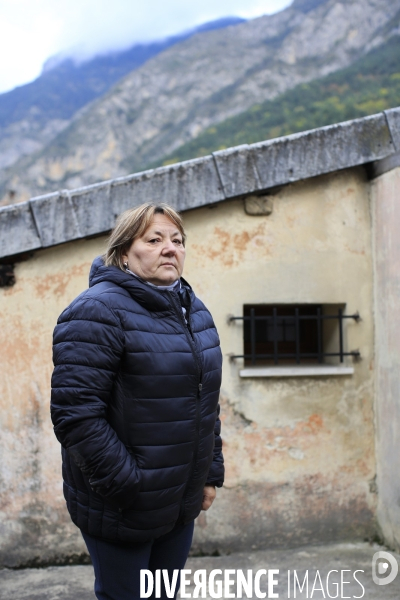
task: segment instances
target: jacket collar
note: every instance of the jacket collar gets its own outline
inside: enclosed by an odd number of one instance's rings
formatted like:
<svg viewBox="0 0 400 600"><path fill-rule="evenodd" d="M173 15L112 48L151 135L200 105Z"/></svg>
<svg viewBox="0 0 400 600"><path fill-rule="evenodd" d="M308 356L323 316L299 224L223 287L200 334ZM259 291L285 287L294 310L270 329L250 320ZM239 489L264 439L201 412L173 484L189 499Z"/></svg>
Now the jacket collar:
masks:
<svg viewBox="0 0 400 600"><path fill-rule="evenodd" d="M103 282L109 282L117 285L127 290L134 300L151 311L166 311L171 309L171 304L169 294L175 292L170 292L166 290L160 290L153 286L149 285L141 279L123 271L116 266L105 267L103 259L100 255L93 261L89 276L89 288L97 284ZM193 294L191 287L182 277L181 282L191 295Z"/></svg>

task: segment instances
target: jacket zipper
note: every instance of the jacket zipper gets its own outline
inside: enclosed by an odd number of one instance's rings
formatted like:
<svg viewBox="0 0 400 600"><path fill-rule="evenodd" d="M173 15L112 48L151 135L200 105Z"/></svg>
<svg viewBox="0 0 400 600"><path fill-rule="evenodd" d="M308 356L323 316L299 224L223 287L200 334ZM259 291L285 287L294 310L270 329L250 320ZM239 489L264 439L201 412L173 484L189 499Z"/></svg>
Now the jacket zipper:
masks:
<svg viewBox="0 0 400 600"><path fill-rule="evenodd" d="M202 371L201 360L197 352L190 324L190 310L187 314L187 323L185 322L180 301L176 299L173 293L169 292L173 302L174 307L176 308L180 319L183 324L196 364L198 372L198 382L196 398L196 422L194 447L192 463L190 472L183 496L181 502L180 510L178 520L182 519L184 514L187 491L188 487L193 475L197 459L199 441L200 419L200 403L202 387Z"/></svg>

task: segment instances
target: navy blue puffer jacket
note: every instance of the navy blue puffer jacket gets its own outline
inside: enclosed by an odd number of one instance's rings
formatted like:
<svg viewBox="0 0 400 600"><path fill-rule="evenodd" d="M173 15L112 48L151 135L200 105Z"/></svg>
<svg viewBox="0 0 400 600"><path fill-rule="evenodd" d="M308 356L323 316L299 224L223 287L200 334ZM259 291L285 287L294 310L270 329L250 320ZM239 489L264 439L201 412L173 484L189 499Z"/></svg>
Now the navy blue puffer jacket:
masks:
<svg viewBox="0 0 400 600"><path fill-rule="evenodd" d="M188 523L200 513L204 484L223 485L223 473L218 402L222 360L218 335L210 313L185 282L189 327L185 324L178 292L159 290L114 267L105 267L101 259L95 259L90 276L90 288L73 301L60 317L54 332L52 392L51 411L55 433L62 446L64 493L72 521L85 532L105 539L124 542L143 542L167 533L178 522Z"/></svg>

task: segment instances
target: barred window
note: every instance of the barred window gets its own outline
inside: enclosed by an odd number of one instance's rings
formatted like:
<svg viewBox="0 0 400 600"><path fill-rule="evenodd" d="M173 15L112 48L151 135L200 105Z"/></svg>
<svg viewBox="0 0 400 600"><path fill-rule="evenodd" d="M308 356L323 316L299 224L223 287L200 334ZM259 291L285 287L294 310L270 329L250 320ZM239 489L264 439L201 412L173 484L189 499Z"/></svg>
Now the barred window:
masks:
<svg viewBox="0 0 400 600"><path fill-rule="evenodd" d="M343 324L346 319L352 319L358 322L360 318L358 314L346 315L344 309L344 305L300 304L295 305L245 304L243 308L243 317L230 317L231 321L243 321L243 355L231 355L232 359L243 358L245 366L300 364L343 363L346 356L360 357L357 350L345 351Z"/></svg>

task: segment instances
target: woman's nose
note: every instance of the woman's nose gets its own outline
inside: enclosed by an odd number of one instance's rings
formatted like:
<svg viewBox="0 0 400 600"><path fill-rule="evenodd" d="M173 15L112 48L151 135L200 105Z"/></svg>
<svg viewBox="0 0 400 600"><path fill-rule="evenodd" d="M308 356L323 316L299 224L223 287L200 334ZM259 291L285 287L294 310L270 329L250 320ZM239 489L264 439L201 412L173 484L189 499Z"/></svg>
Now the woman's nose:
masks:
<svg viewBox="0 0 400 600"><path fill-rule="evenodd" d="M162 248L163 253L168 253L168 254L172 253L175 254L176 252L176 246L173 242L172 240L166 240L163 246L163 250Z"/></svg>

